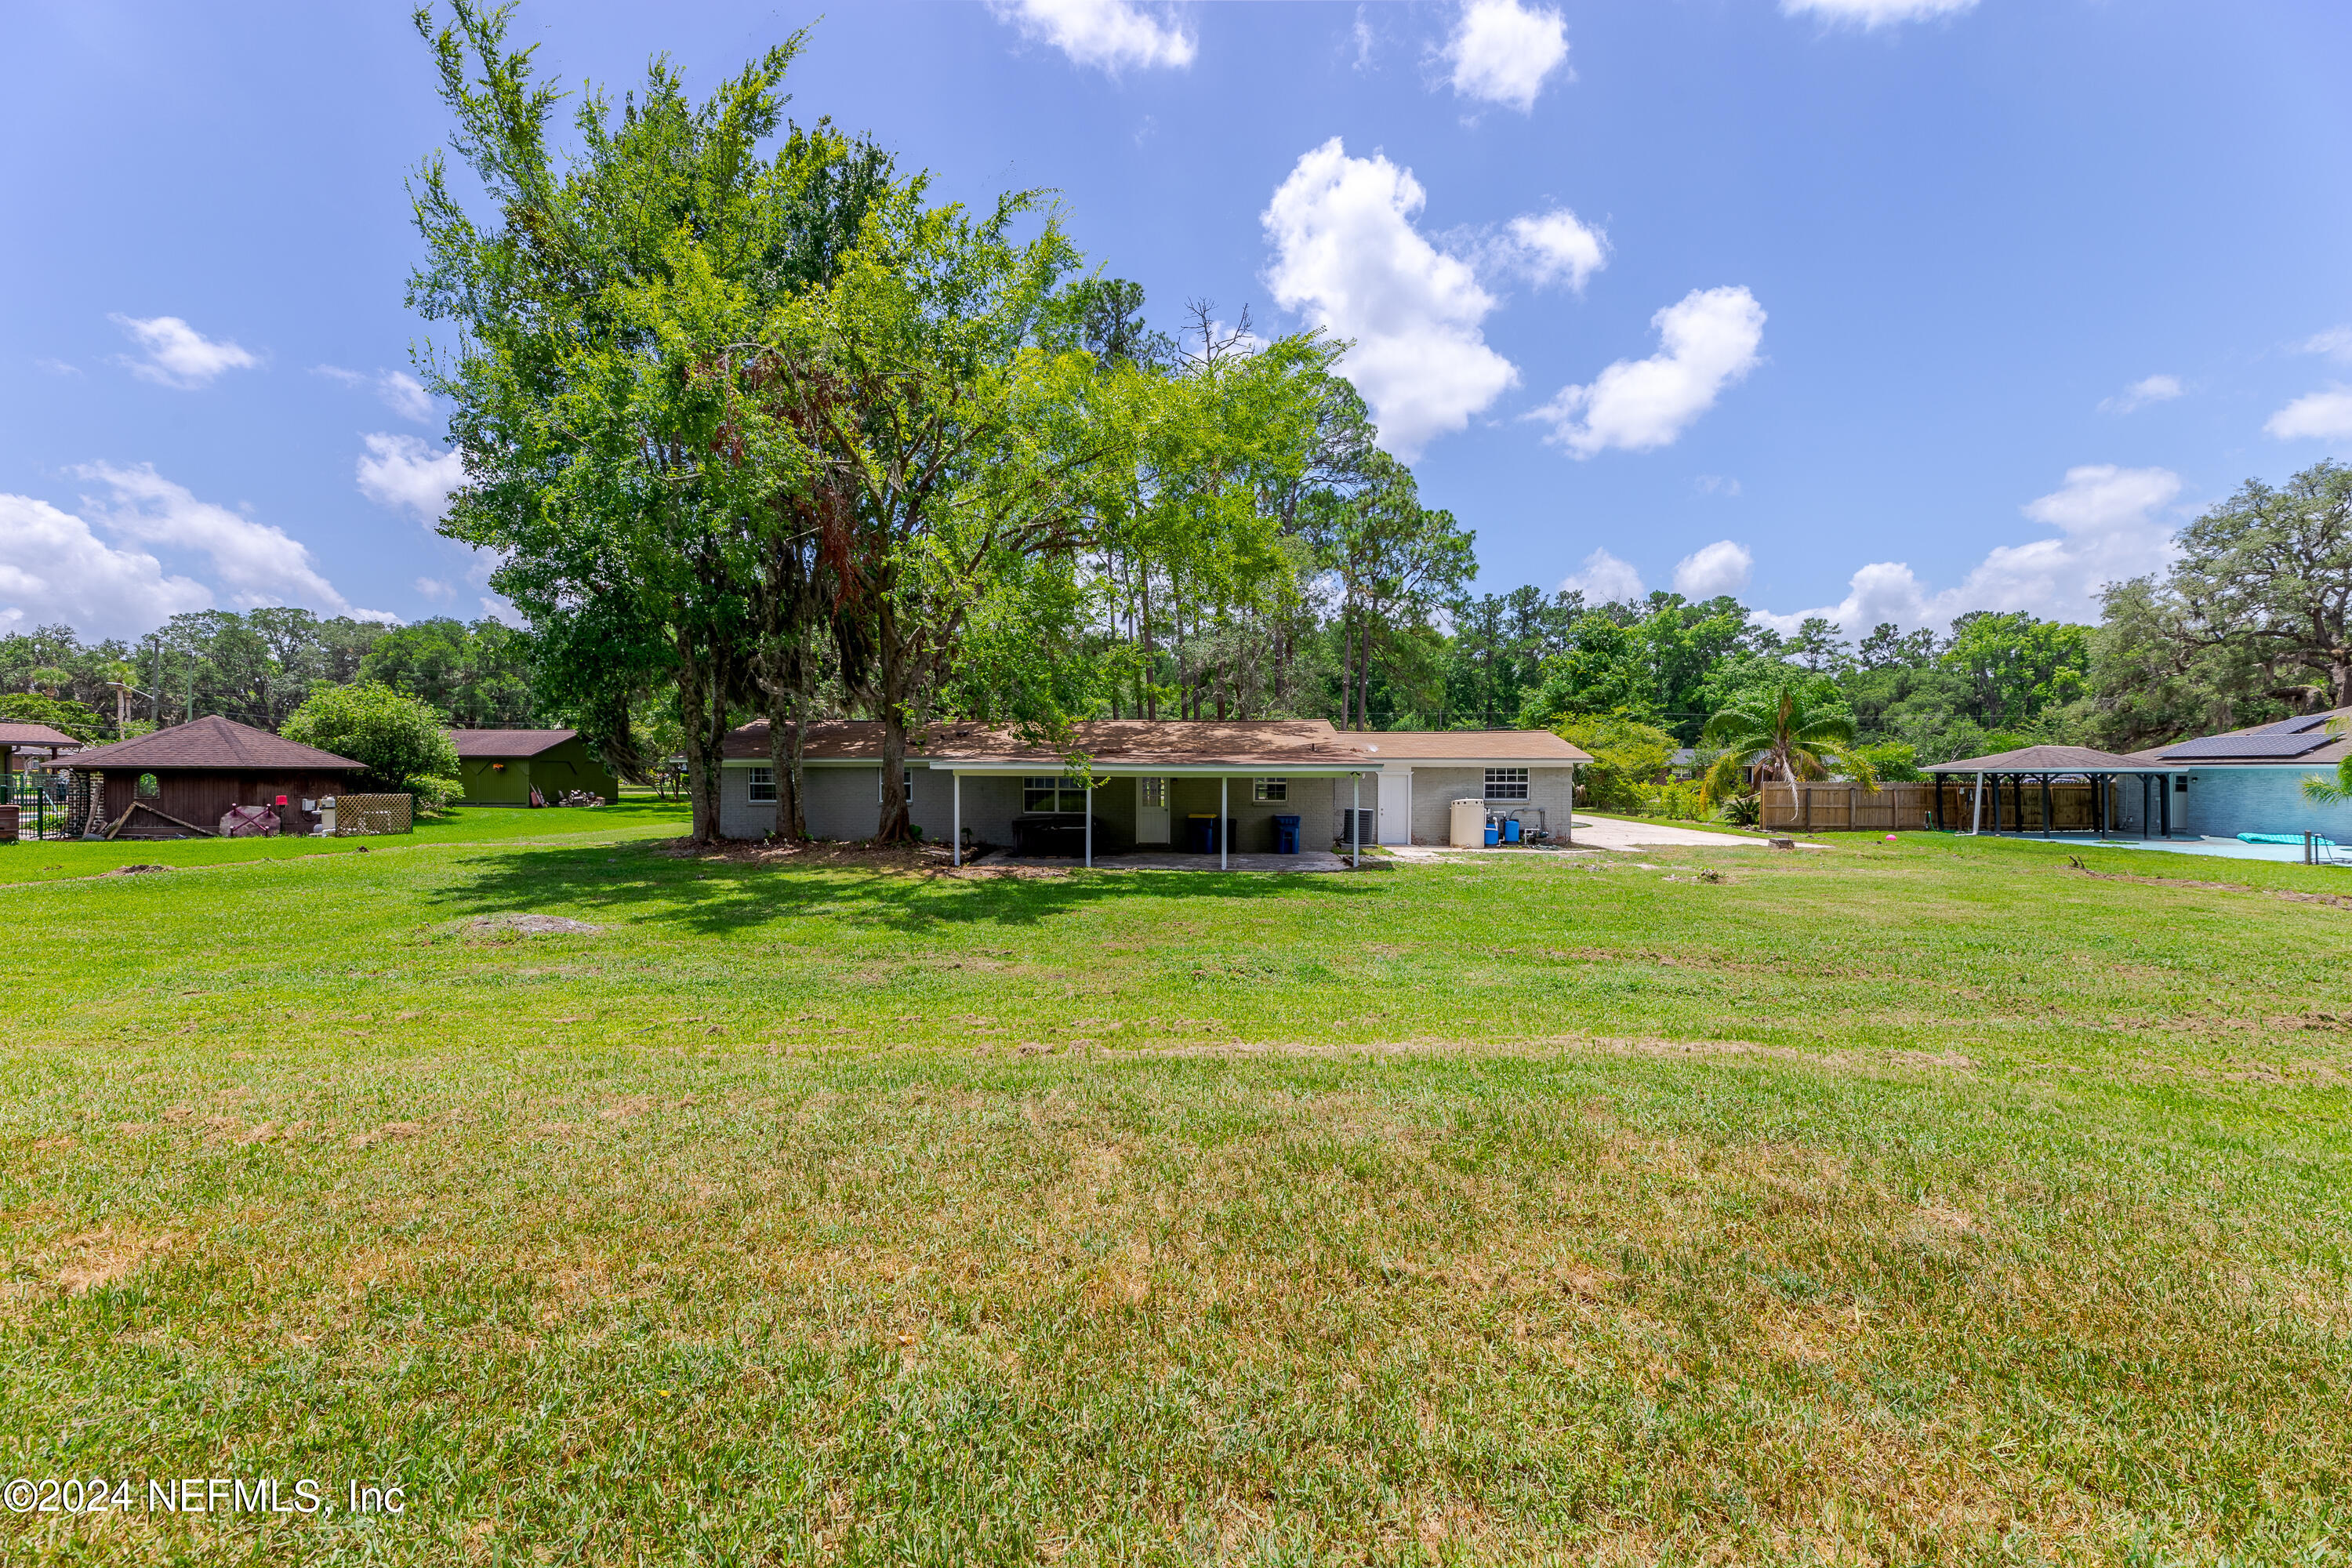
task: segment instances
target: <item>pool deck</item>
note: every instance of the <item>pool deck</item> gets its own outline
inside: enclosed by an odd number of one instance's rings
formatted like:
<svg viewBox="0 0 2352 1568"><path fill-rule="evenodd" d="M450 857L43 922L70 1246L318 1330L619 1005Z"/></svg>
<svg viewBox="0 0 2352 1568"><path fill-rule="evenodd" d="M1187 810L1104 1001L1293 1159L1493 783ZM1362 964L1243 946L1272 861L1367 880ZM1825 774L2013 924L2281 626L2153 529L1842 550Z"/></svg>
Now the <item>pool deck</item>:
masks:
<svg viewBox="0 0 2352 1568"><path fill-rule="evenodd" d="M2006 832L1999 834L1987 833L1980 836L2046 844L2054 847L2139 849L2203 857L2292 864L2304 864L2304 852L2300 845L2255 845L2231 838L2174 837L2169 838L2105 837L2082 833L2062 833L2047 836L2033 832ZM2341 848L2335 851L2345 858L2325 863L2352 870L2352 853Z"/></svg>

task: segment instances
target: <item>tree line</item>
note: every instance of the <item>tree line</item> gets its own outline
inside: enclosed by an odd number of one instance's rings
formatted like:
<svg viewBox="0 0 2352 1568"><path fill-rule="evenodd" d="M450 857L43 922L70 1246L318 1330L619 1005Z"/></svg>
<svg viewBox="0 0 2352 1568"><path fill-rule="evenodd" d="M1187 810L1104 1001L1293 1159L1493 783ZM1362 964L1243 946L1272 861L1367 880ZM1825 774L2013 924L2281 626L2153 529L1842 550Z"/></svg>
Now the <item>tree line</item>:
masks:
<svg viewBox="0 0 2352 1568"><path fill-rule="evenodd" d="M465 179L436 154L411 182L425 255L408 300L453 345L419 367L447 404L466 477L441 530L499 558L491 581L529 627L436 619L392 629L278 608L182 616L137 641L81 645L62 626L0 639L0 706L53 700L111 721L113 682L134 689L144 723L215 711L274 729L314 689L372 681L421 699L458 724L574 726L633 779L682 755L698 837L716 835L719 743L745 718L769 719L783 833L802 831L802 721L854 714L882 722L885 839L909 834L899 761L929 720L967 716L1011 725L1084 767L1071 727L1083 718L1328 718L1348 728L1547 727L1667 755L1699 744L1709 718L1764 692L1801 689L1811 708L1842 712L1880 772L2047 739L2122 748L2352 700L2346 469L2326 463L2273 489L2256 481L2189 527L2166 574L2109 587L2097 627L1988 611L1943 630L1806 623L1782 635L1734 598L1591 603L1572 591L1474 594L1475 535L1381 448L1366 405L1334 366L1348 346L1313 332L1263 338L1203 300L1155 326L1141 288L1087 267L1044 194L1014 191L976 208L947 200L872 139L784 119L782 84L805 40L795 35L697 103L665 60L623 102L583 90L558 135L563 97L507 38L507 14L459 3L446 26L420 14Z"/></svg>

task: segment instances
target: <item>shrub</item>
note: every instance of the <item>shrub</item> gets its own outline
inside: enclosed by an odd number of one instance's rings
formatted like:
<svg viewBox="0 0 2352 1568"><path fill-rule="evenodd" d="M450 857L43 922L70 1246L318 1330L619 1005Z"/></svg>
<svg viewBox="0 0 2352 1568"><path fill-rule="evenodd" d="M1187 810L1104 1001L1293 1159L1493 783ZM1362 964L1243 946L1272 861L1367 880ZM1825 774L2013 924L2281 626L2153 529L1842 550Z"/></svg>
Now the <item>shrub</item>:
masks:
<svg viewBox="0 0 2352 1568"><path fill-rule="evenodd" d="M361 787L411 794L422 809L437 810L459 793L459 765L455 745L444 728L444 717L429 705L376 682L364 682L344 687L317 689L288 719L281 731L285 737L361 763L368 770Z"/></svg>
<svg viewBox="0 0 2352 1568"><path fill-rule="evenodd" d="M1756 793L1728 796L1723 803L1718 814L1720 820L1727 826L1753 827L1760 824L1761 805L1759 797Z"/></svg>
<svg viewBox="0 0 2352 1568"><path fill-rule="evenodd" d="M1855 754L1867 763L1877 779L1883 782L1920 783L1925 776L1917 765L1916 748L1911 742L1889 740L1856 748Z"/></svg>
<svg viewBox="0 0 2352 1568"><path fill-rule="evenodd" d="M1678 742L1665 731L1622 713L1570 715L1555 723L1554 731L1591 754L1595 760L1579 770L1583 789L1580 804L1597 809L1643 810L1657 780L1666 772Z"/></svg>

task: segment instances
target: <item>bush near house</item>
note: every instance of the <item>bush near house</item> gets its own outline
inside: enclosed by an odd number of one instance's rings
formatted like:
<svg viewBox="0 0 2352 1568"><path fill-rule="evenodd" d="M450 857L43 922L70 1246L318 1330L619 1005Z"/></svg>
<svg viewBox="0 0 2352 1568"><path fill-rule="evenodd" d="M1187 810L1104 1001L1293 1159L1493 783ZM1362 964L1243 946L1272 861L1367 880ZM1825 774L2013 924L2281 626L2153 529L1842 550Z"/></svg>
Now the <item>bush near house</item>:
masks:
<svg viewBox="0 0 2352 1568"><path fill-rule="evenodd" d="M1641 811L1649 804L1658 781L1666 774L1678 742L1664 730L1619 711L1615 713L1570 715L1553 723L1553 731L1591 754L1595 761L1580 770L1582 792L1580 804L1600 810Z"/></svg>
<svg viewBox="0 0 2352 1568"><path fill-rule="evenodd" d="M412 795L421 808L436 811L461 794L457 750L444 728L446 718L430 705L375 682L317 689L289 717L280 731L285 737L364 763L369 773L362 782L366 788Z"/></svg>

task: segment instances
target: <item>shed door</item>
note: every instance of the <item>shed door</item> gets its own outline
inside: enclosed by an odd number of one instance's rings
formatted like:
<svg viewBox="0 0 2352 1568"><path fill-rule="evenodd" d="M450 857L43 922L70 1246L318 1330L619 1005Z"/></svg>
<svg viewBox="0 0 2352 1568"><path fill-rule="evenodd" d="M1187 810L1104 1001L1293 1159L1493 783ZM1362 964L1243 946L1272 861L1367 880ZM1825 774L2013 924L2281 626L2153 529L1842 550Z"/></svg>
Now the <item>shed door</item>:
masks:
<svg viewBox="0 0 2352 1568"><path fill-rule="evenodd" d="M1154 777L1141 777L1137 780L1138 798L1135 841L1139 844L1167 844L1171 842L1171 824L1168 779Z"/></svg>
<svg viewBox="0 0 2352 1568"><path fill-rule="evenodd" d="M1410 845L1412 834L1412 769L1400 768L1392 771L1385 770L1378 775L1378 800L1379 805L1376 841L1383 845Z"/></svg>

